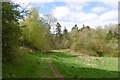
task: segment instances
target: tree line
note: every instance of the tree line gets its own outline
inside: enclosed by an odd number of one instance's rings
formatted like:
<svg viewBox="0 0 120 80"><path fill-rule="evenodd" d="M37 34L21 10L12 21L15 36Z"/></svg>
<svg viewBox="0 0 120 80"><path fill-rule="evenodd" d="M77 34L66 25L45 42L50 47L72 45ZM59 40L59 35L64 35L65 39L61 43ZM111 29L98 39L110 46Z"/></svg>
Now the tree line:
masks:
<svg viewBox="0 0 120 80"><path fill-rule="evenodd" d="M103 29L102 26L95 29L93 29L88 26L83 25L82 28L79 29L79 28L76 23L72 28L71 31L68 32L68 31L65 27L63 31L61 29L62 26L61 25L56 19L56 18L51 15L45 15L45 17L44 18L39 16L38 10L34 8L33 7L30 11L33 13L29 14L28 15L25 20L21 22L22 25L26 25L26 28L24 28L23 32L23 40L21 40L25 42L30 44L28 45L38 49L39 50L45 52L55 49L70 49L77 52L82 51L86 52L86 54L96 56L117 56L118 50L117 40L118 40L117 24L112 25L114 24L106 25L105 29L104 27ZM52 32L51 29L53 26L54 28L54 30ZM52 23L54 23L54 25L49 25ZM52 21L54 22L49 22Z"/></svg>

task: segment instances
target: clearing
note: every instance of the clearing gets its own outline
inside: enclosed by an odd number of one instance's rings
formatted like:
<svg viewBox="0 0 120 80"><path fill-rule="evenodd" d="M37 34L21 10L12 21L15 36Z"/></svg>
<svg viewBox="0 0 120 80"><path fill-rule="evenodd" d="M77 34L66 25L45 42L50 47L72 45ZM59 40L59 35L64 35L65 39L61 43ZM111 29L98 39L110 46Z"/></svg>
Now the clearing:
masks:
<svg viewBox="0 0 120 80"><path fill-rule="evenodd" d="M79 54L75 54L62 50L55 50L51 52L46 54L31 54L27 52L26 51L23 55L25 56L17 63L11 64L2 65L4 66L3 73L3 78L118 78L118 58L102 57L92 57Z"/></svg>

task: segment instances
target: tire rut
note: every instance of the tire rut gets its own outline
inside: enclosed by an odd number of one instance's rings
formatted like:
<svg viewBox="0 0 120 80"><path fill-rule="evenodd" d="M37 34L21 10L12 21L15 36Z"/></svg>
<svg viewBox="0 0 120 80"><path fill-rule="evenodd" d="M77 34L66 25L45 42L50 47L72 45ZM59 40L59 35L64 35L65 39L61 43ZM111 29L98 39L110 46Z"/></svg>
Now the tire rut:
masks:
<svg viewBox="0 0 120 80"><path fill-rule="evenodd" d="M49 60L47 61L51 70L54 74L57 79L58 80L63 80L63 76L61 74L52 62L51 59L47 59Z"/></svg>

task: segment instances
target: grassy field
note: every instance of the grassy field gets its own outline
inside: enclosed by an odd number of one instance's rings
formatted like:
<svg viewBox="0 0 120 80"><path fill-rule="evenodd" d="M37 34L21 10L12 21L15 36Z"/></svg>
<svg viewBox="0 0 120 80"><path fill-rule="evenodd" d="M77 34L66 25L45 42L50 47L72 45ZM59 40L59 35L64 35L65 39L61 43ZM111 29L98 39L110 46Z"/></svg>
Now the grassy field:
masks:
<svg viewBox="0 0 120 80"><path fill-rule="evenodd" d="M48 64L46 60L42 59L43 57L44 59L44 55L42 55L42 54L38 56L39 55L28 54L30 53L26 53L25 52L24 57L22 57L21 61L19 63L11 64L13 65L9 64L4 65L3 74L3 78L51 78L49 77L54 78L54 75L50 69Z"/></svg>
<svg viewBox="0 0 120 80"><path fill-rule="evenodd" d="M6 78L55 78L55 74L51 69L48 63L48 60L51 60L52 62L64 78L117 78L118 76L118 58L99 57L93 57L85 56L77 54L72 54L68 52L64 51L53 51L53 52L45 54L34 54L24 53L24 57L22 57L22 59L19 63L11 64L13 65L9 64L4 65L3 73L3 77Z"/></svg>
<svg viewBox="0 0 120 80"><path fill-rule="evenodd" d="M73 55L68 52L56 52L55 54L54 52L53 58L54 56L54 60L53 62L59 70L61 73L62 74L63 74L65 78L117 78L118 76L118 59L116 58L100 57L91 57L87 56Z"/></svg>

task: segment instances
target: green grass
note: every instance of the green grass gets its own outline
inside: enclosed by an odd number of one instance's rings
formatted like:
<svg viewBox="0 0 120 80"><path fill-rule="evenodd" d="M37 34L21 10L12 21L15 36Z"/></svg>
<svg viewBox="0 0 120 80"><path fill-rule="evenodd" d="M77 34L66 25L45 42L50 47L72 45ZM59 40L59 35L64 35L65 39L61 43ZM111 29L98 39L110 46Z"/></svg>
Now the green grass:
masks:
<svg viewBox="0 0 120 80"><path fill-rule="evenodd" d="M78 57L77 55L73 55L67 52L57 52L52 55L53 57L53 61L56 66L59 70L64 76L66 78L118 78L118 59L116 58L100 57Z"/></svg>
<svg viewBox="0 0 120 80"><path fill-rule="evenodd" d="M25 53L22 57L22 58L19 63L11 64L6 64L4 65L3 74L3 78L51 78L53 77L54 79L54 75L50 69L48 64L47 61L42 59L43 57L40 56L43 54L39 55L39 56L27 53Z"/></svg>
<svg viewBox="0 0 120 80"><path fill-rule="evenodd" d="M118 76L118 58L102 57L85 57L87 56L80 57L77 55L72 55L71 53L63 51L53 51L53 52L45 54L42 54L38 52L40 54L30 54L26 52L22 55L22 59L17 63L13 64L6 64L4 65L3 74L3 78L55 78L55 77L49 66L47 62L47 59L48 61L50 57L53 62L53 63L64 77L65 78L117 78Z"/></svg>

